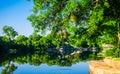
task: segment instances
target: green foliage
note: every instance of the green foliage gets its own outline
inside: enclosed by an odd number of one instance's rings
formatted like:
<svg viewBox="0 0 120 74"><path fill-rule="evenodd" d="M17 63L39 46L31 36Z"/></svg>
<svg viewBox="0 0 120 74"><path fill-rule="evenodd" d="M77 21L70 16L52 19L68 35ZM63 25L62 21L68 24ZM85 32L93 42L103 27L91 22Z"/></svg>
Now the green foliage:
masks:
<svg viewBox="0 0 120 74"><path fill-rule="evenodd" d="M45 1L33 0L34 4L33 10L33 14L27 18L31 21L33 28L34 26L35 31L40 32L45 31L43 32L47 32L48 28L51 32L52 42L55 46L59 47L62 42L63 44L66 42L67 42L76 47L80 47L83 41L87 42L87 45L91 45L93 46L96 44L100 46L103 44L101 43L108 43L115 44L117 40L116 37L117 32L117 28L116 23L119 21L115 21L119 18L117 16L119 15L118 6L116 6L114 5L119 3L119 1L113 1L113 4L111 0L104 0L97 2L89 0L67 0L69 1L63 0L58 1L54 0L50 0L52 1L47 0Z"/></svg>
<svg viewBox="0 0 120 74"><path fill-rule="evenodd" d="M10 26L4 26L3 29L3 31L6 37L8 37L10 39L14 39L16 35L17 37L18 33Z"/></svg>
<svg viewBox="0 0 120 74"><path fill-rule="evenodd" d="M51 1L42 1L36 0L38 1L33 1L34 3L33 12L36 14L32 14L28 19L32 22L32 24L35 29L36 30L41 31L40 29L44 30L43 29L47 30L48 27L53 30L50 31L55 34L62 29L64 28L60 28L63 26L65 26L65 28L64 29L68 27L66 26L69 26L68 21L73 20L71 21L77 23L74 21L77 21L77 19L76 15L73 14L77 13L76 10L81 8L78 8L78 4L80 7L80 1L71 0L67 1L53 1L55 0ZM86 2L85 4L87 4ZM40 15L39 13L40 11Z"/></svg>
<svg viewBox="0 0 120 74"><path fill-rule="evenodd" d="M115 58L119 58L120 56L120 50L119 49L120 47L115 47L115 48L107 50L106 52L106 56L111 56Z"/></svg>
<svg viewBox="0 0 120 74"><path fill-rule="evenodd" d="M27 42L28 38L23 35L21 35L16 38L16 42L18 45L22 45L26 46L27 44Z"/></svg>
<svg viewBox="0 0 120 74"><path fill-rule="evenodd" d="M113 56L113 51L114 50L110 49L106 51L105 55L108 56Z"/></svg>

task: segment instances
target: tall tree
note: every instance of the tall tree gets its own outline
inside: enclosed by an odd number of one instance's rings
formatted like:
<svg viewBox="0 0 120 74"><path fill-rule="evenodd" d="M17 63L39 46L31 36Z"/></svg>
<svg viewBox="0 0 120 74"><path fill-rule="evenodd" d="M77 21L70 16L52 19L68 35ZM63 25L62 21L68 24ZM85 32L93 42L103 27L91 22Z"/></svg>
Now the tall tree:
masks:
<svg viewBox="0 0 120 74"><path fill-rule="evenodd" d="M36 32L46 32L49 30L54 38L61 38L61 42L65 42L65 40L71 44L78 47L84 42L87 42L88 45L92 45L94 46L96 44L101 45L102 43L106 43L117 44L119 41L117 35L120 31L119 30L120 9L120 0L81 0L33 0L34 5L33 8L33 14L31 14L28 18L31 22Z"/></svg>

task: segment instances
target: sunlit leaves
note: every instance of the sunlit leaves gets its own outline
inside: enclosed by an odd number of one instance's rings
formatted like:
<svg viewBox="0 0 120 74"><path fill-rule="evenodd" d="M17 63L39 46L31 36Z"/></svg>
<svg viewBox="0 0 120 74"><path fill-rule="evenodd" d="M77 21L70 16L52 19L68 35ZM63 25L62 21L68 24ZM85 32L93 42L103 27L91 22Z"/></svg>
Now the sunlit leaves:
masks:
<svg viewBox="0 0 120 74"><path fill-rule="evenodd" d="M3 29L4 35L10 39L14 39L16 35L17 37L18 33L10 26L4 26Z"/></svg>
<svg viewBox="0 0 120 74"><path fill-rule="evenodd" d="M36 32L42 32L44 33L48 31L48 28L51 33L51 39L53 44L58 47L62 42L62 44L66 42L71 43L69 44L73 45L77 47L81 47L80 46L83 42L87 42L88 45L92 45L93 46L96 44L101 44L105 42L110 43L115 43L116 39L117 33L117 29L116 25L117 23L116 19L119 11L117 6L114 5L119 3L116 2L111 0L103 0L99 1L95 0L40 0L42 1L37 0L33 0L34 4L33 10L37 10L29 17L30 22L31 21ZM48 42L42 38L42 39L43 43ZM112 34L113 36L110 35ZM47 39L49 40L48 37ZM113 40L114 38L115 40Z"/></svg>
<svg viewBox="0 0 120 74"><path fill-rule="evenodd" d="M89 21L87 21L91 24L97 24L103 20L103 8L99 5L97 6L95 6L93 10L90 12Z"/></svg>
<svg viewBox="0 0 120 74"><path fill-rule="evenodd" d="M70 21L74 24L76 24L77 19L75 15L73 14L71 14L70 17Z"/></svg>
<svg viewBox="0 0 120 74"><path fill-rule="evenodd" d="M90 1L91 0L75 0L83 7L87 7L85 6L89 5Z"/></svg>
<svg viewBox="0 0 120 74"><path fill-rule="evenodd" d="M104 7L105 5L108 9L110 6L108 2L104 2Z"/></svg>
<svg viewBox="0 0 120 74"><path fill-rule="evenodd" d="M69 17L72 23L76 23L77 19L76 15L73 15L74 13L77 9L79 1L74 0L64 1L53 1L55 0L51 1L47 1L47 0L39 2L39 0L35 1L33 1L35 6L39 8L40 14L37 10L38 14L39 15L33 15L29 17L29 19L32 23L34 28L37 28L34 30L38 31L42 31L43 29L47 30L46 29L48 26L53 31L57 28L58 30L62 30L58 27L62 27L60 26L65 25L66 28L68 24L69 25L67 22L69 21ZM44 10L42 6L42 9L40 6L36 6L39 5L39 3L42 3L41 6L43 5L48 6L44 4L48 3L49 6L45 9ZM38 9L34 8L32 9L36 10ZM34 14L36 14L35 11ZM70 18L69 16L70 14ZM42 30L40 30L41 28ZM56 33L55 31L54 33ZM31 19L32 18L34 19ZM37 26L38 25L40 26Z"/></svg>
<svg viewBox="0 0 120 74"><path fill-rule="evenodd" d="M27 44L27 42L28 38L22 35L21 35L16 38L16 42L17 44L26 46Z"/></svg>
<svg viewBox="0 0 120 74"><path fill-rule="evenodd" d="M116 26L116 20L112 20L108 19L110 20L104 22L103 25L112 26Z"/></svg>

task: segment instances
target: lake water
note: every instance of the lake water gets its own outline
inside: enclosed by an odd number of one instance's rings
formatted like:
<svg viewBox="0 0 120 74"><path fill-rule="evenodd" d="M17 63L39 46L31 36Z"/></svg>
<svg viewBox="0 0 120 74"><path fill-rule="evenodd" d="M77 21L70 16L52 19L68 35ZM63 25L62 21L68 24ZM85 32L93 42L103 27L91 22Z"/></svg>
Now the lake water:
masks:
<svg viewBox="0 0 120 74"><path fill-rule="evenodd" d="M0 74L89 74L89 69L88 64L89 66L89 61L92 60L97 59L97 58L94 53L92 54L89 52L84 52L84 54L80 54L68 55L62 55L62 56L58 54L44 53L45 54L38 52L34 52L36 53L26 53L20 54L22 53L15 54L11 54L7 56L1 57L0 60Z"/></svg>
<svg viewBox="0 0 120 74"><path fill-rule="evenodd" d="M89 74L88 67L89 62L79 62L75 64L73 64L70 66L63 66L53 65L49 66L46 64L42 64L38 66L27 64L29 63L21 64L15 63L13 62L14 65L18 67L17 68L13 73L14 74ZM2 74L2 69L3 71L4 67L0 67L0 73Z"/></svg>

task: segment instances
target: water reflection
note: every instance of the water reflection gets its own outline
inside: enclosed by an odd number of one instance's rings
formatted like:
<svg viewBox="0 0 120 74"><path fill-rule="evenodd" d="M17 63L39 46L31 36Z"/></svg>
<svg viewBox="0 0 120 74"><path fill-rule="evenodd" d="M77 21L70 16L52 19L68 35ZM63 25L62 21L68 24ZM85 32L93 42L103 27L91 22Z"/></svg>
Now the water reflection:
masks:
<svg viewBox="0 0 120 74"><path fill-rule="evenodd" d="M88 62L84 63L82 62L80 63L74 64L71 66L70 67L68 66L61 67L56 65L49 66L46 64L41 64L40 66L36 66L27 64L22 64L22 65L15 63L16 66L18 66L18 68L15 72L14 70L14 74L69 74L67 73L72 74L82 74L80 73L84 74L88 74Z"/></svg>
<svg viewBox="0 0 120 74"><path fill-rule="evenodd" d="M37 52L24 54L19 54L14 53L9 55L9 57L5 57L1 59L0 64L0 68L1 66L0 70L1 74L49 74L47 73L52 74L69 74L67 73L72 74L88 74L88 61L92 59L99 59L96 55L96 53L89 52L85 52L82 54L75 54L71 56L72 55L64 55L61 57L62 56L58 54L46 53L42 53L38 51Z"/></svg>

